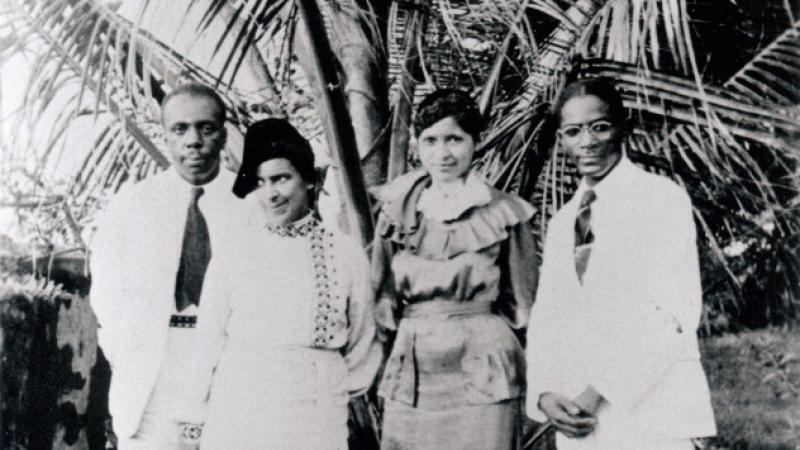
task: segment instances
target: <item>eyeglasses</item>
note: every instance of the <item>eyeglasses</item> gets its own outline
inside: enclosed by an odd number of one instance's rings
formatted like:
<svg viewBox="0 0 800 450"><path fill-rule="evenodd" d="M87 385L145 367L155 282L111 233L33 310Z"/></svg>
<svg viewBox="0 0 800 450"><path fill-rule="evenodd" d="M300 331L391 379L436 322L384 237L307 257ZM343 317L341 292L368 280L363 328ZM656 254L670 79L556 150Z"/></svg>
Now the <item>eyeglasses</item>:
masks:
<svg viewBox="0 0 800 450"><path fill-rule="evenodd" d="M597 138L602 138L610 136L614 129L614 125L609 121L605 119L601 119L589 123L581 124L568 125L561 128L558 131L562 138L566 140L574 140L580 137L584 129L588 130L591 135Z"/></svg>

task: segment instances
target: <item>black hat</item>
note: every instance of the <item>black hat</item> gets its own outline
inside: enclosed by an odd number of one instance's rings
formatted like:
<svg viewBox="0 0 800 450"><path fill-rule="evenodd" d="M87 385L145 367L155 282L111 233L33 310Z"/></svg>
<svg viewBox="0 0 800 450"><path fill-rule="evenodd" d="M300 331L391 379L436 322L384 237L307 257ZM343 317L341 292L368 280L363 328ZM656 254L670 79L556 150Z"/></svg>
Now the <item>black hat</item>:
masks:
<svg viewBox="0 0 800 450"><path fill-rule="evenodd" d="M245 137L242 163L233 186L233 193L242 199L258 186L257 168L264 162L276 158L285 158L293 165L305 182L316 183L317 176L314 166L314 154L308 142L287 120L271 118L253 123L248 129Z"/></svg>

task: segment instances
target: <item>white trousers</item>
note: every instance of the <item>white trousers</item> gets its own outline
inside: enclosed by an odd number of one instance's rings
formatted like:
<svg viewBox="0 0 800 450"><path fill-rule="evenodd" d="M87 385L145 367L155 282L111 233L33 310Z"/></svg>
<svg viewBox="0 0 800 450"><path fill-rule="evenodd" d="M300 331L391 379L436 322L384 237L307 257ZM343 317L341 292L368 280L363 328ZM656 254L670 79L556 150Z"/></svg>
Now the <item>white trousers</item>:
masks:
<svg viewBox="0 0 800 450"><path fill-rule="evenodd" d="M176 417L177 407L183 400L183 389L185 382L192 374L190 361L193 348L193 339L196 333L194 328L170 328L168 333L164 360L154 387L144 411L138 430L132 437L119 437L119 450L179 450L180 429Z"/></svg>

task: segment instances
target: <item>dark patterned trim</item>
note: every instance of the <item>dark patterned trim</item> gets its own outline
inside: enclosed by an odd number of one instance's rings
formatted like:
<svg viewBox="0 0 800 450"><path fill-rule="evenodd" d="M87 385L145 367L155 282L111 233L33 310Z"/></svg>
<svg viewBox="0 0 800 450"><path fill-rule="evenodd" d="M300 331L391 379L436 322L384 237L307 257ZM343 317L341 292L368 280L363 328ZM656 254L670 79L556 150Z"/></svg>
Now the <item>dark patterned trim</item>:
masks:
<svg viewBox="0 0 800 450"><path fill-rule="evenodd" d="M172 315L170 319L170 324L168 325L172 328L196 328L197 316L177 315Z"/></svg>
<svg viewBox="0 0 800 450"><path fill-rule="evenodd" d="M327 348L333 338L340 312L334 305L340 304L340 296L338 286L333 245L333 235L316 222L310 234L311 253L314 271L314 281L317 298L317 307L314 314L313 322L314 326L312 346L318 348Z"/></svg>
<svg viewBox="0 0 800 450"><path fill-rule="evenodd" d="M325 229L322 224L310 214L296 222L286 225L265 225L268 231L282 237L290 238L303 237L309 239L314 275L314 287L317 304L313 314L313 333L311 341L312 348L329 348L339 327L344 321L341 316L342 312L334 305L341 305L341 300L334 254L333 234Z"/></svg>
<svg viewBox="0 0 800 450"><path fill-rule="evenodd" d="M266 226L267 230L281 237L288 237L293 238L298 236L303 237L309 235L319 224L317 220L310 213L307 217L296 222L285 225L277 225L267 224Z"/></svg>

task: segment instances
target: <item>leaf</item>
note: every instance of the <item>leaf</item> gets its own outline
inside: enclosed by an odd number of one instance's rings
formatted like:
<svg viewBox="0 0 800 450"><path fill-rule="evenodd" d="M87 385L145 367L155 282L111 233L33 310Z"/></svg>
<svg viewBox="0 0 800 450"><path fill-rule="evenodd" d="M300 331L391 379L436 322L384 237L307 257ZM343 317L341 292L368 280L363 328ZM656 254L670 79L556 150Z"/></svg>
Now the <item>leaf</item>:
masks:
<svg viewBox="0 0 800 450"><path fill-rule="evenodd" d="M762 378L760 382L761 384L765 384L773 380L779 379L779 373L777 372L770 372Z"/></svg>
<svg viewBox="0 0 800 450"><path fill-rule="evenodd" d="M796 106L799 94L797 82L800 77L800 51L798 51L798 40L800 36L800 21L796 21L792 25L737 72L725 85L749 97L754 101L760 103L768 102L786 106Z"/></svg>

